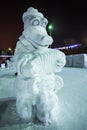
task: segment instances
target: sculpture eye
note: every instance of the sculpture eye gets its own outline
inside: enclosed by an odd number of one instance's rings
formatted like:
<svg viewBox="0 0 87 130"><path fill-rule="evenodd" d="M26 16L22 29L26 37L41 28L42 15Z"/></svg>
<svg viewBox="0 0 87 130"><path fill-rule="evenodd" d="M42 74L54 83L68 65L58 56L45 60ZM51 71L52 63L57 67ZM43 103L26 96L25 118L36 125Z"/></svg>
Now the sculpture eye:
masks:
<svg viewBox="0 0 87 130"><path fill-rule="evenodd" d="M48 23L48 21L45 17L43 20L42 18L42 23L40 24L44 27L46 27Z"/></svg>
<svg viewBox="0 0 87 130"><path fill-rule="evenodd" d="M42 25L44 27L46 27L46 22L42 22L41 26Z"/></svg>
<svg viewBox="0 0 87 130"><path fill-rule="evenodd" d="M40 25L40 21L38 19L34 19L32 22L32 26L35 26Z"/></svg>

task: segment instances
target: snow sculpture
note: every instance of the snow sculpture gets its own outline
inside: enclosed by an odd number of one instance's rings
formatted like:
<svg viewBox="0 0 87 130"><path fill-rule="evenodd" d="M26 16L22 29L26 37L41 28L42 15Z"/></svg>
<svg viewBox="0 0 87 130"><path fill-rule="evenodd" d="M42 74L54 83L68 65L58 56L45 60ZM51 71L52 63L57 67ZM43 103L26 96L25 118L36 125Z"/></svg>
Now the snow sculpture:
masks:
<svg viewBox="0 0 87 130"><path fill-rule="evenodd" d="M52 122L57 121L59 108L58 103L57 91L63 86L63 81L61 77L56 73L61 71L65 64L65 57L64 53L58 50L49 48L49 47L53 42L53 40L51 36L49 36L46 30L46 25L48 24L48 20L44 17L42 13L38 12L38 10L33 8L34 7L31 7L27 9L27 10L23 15L24 29L21 36L20 36L15 49L15 66L16 64L18 74L15 83L16 92L17 94L16 99L16 103L17 111L20 117L28 121L35 121L37 120L43 124L48 124Z"/></svg>

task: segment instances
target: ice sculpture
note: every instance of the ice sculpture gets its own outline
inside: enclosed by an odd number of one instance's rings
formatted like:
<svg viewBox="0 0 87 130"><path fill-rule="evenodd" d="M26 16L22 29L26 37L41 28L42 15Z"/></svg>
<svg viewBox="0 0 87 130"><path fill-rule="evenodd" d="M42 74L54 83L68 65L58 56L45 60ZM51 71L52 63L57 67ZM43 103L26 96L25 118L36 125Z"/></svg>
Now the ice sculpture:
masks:
<svg viewBox="0 0 87 130"><path fill-rule="evenodd" d="M14 57L15 55L15 64L18 72L17 77L15 82L16 94L17 92L16 99L16 105L17 111L20 117L25 120L30 121L37 121L41 123L46 125L52 122L53 122L57 121L59 108L58 103L58 98L57 93L59 89L63 86L63 79L55 72L60 72L64 66L66 61L65 60L65 54L62 52L58 50L49 48L49 47L53 42L53 40L51 36L47 34L46 28L48 21L44 16L42 13L38 12L38 10L32 7L29 7L26 12L24 12L22 19L24 23L24 29L21 36L20 36L18 41L16 45L15 52Z"/></svg>

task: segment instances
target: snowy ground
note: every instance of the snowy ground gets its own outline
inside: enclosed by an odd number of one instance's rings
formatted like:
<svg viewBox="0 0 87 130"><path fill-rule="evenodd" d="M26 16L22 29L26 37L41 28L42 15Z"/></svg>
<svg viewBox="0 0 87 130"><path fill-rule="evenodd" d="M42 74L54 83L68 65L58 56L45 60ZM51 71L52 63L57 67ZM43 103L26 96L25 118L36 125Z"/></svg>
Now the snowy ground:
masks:
<svg viewBox="0 0 87 130"><path fill-rule="evenodd" d="M5 68L7 69L0 69L0 100L4 98L9 98L7 97L11 98L9 97L15 97L14 87L13 84L14 86L15 76L15 71L12 67L12 69Z"/></svg>
<svg viewBox="0 0 87 130"><path fill-rule="evenodd" d="M61 73L62 78L63 76L64 82L64 86L60 91L58 94L59 95L60 107L59 122L58 122L61 126L63 130L87 130L87 69L79 68L64 68L62 72Z"/></svg>
<svg viewBox="0 0 87 130"><path fill-rule="evenodd" d="M59 100L59 114L58 127L54 130L87 130L87 69L83 68L72 68L64 67L62 71L58 74L63 78L64 82L64 87L58 92ZM7 99L5 98L11 97L15 97L14 87L13 86L15 78L13 70L11 71L10 69L10 72L6 71L0 71L0 100ZM49 129L51 130L51 128ZM2 130L1 128L0 130ZM42 130L41 128L40 130Z"/></svg>

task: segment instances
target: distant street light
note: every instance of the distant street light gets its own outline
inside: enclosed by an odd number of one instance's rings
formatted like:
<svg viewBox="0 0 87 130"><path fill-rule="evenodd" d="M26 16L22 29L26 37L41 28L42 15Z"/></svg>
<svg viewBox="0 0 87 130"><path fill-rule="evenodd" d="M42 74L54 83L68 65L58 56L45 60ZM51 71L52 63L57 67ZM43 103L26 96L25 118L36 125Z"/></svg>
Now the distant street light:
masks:
<svg viewBox="0 0 87 130"><path fill-rule="evenodd" d="M52 32L53 27L52 24L49 24L48 27L50 37ZM51 48L51 44L49 47Z"/></svg>
<svg viewBox="0 0 87 130"><path fill-rule="evenodd" d="M48 26L50 37L52 32L53 27L52 24L49 24Z"/></svg>
<svg viewBox="0 0 87 130"><path fill-rule="evenodd" d="M8 50L11 51L12 50L9 46Z"/></svg>

